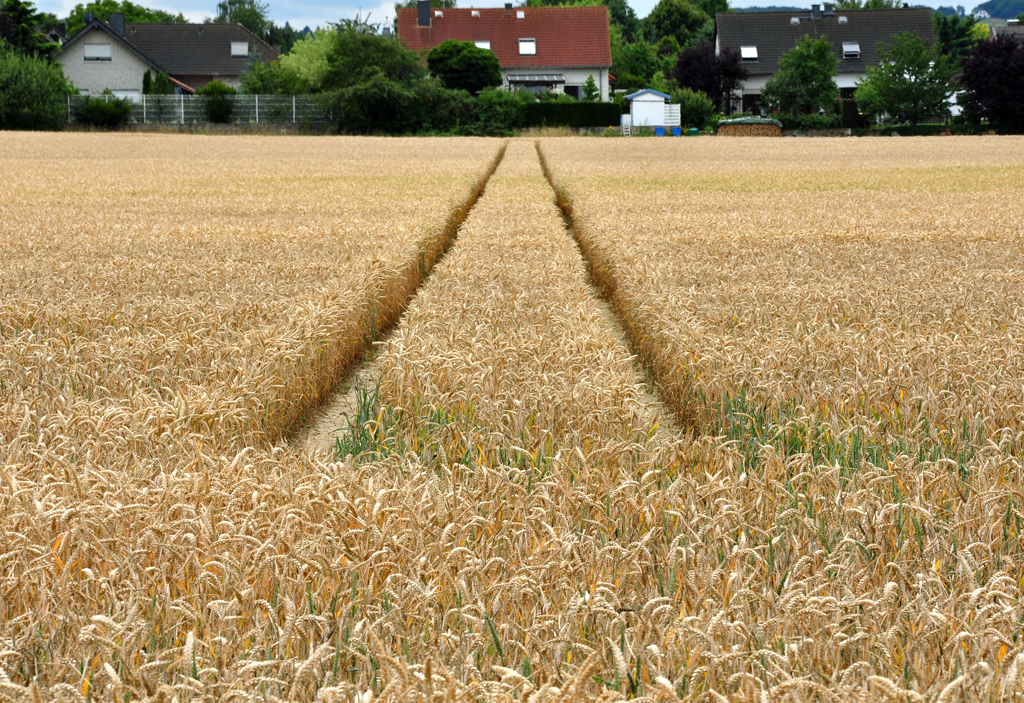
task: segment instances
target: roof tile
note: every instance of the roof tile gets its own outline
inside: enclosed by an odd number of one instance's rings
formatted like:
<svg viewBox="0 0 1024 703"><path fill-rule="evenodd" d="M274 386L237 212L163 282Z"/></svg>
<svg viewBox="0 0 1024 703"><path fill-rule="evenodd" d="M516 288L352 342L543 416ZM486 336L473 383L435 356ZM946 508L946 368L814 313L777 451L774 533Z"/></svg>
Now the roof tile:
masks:
<svg viewBox="0 0 1024 703"><path fill-rule="evenodd" d="M716 27L719 50L729 48L739 53L742 46L757 46L757 61L742 61L750 76L776 73L782 54L794 47L799 39L809 35L814 39L826 36L838 60L837 73L865 73L867 66L879 66L877 44L888 43L896 33L911 32L932 44L935 40L931 8L917 7L892 10L835 10L834 14L824 14L818 19L812 19L810 11L734 12L716 14ZM860 57L856 59L843 59L843 42L860 44ZM799 24L791 24L792 17L800 18ZM847 18L846 22L839 23L840 16Z"/></svg>
<svg viewBox="0 0 1024 703"><path fill-rule="evenodd" d="M430 27L418 27L416 7L397 9L398 35L411 50L418 51L432 48L447 40L470 41L488 41L502 68L572 67L608 67L612 64L607 11L603 6L589 7L518 7L511 10L500 8L445 8L442 17L435 17L432 10ZM536 39L536 55L521 55L519 51L519 38ZM519 11L525 15L521 20L516 17Z"/></svg>

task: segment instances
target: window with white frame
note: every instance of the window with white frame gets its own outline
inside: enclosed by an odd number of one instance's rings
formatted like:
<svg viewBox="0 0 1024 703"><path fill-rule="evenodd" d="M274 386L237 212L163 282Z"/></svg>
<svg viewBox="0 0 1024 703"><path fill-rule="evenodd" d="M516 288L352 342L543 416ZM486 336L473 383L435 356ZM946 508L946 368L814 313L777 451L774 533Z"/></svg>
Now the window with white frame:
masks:
<svg viewBox="0 0 1024 703"><path fill-rule="evenodd" d="M860 50L859 43L855 42L842 42L843 52L843 59L860 59Z"/></svg>
<svg viewBox="0 0 1024 703"><path fill-rule="evenodd" d="M474 43L477 47L482 49L491 50L491 41L475 41Z"/></svg>
<svg viewBox="0 0 1024 703"><path fill-rule="evenodd" d="M741 59L744 61L756 61L758 57L758 52L756 46L741 46Z"/></svg>
<svg viewBox="0 0 1024 703"><path fill-rule="evenodd" d="M249 44L246 42L231 42L231 57L247 57L249 52Z"/></svg>
<svg viewBox="0 0 1024 703"><path fill-rule="evenodd" d="M111 44L107 43L99 44L84 44L84 59L87 61L112 61Z"/></svg>
<svg viewBox="0 0 1024 703"><path fill-rule="evenodd" d="M533 38L519 38L519 55L536 55L536 40Z"/></svg>

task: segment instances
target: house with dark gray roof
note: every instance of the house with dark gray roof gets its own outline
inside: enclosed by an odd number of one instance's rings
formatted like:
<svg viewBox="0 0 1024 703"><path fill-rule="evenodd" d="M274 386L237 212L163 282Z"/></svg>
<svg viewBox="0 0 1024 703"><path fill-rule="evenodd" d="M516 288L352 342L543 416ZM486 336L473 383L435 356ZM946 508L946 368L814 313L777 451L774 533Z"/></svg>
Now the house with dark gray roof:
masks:
<svg viewBox="0 0 1024 703"><path fill-rule="evenodd" d="M832 4L814 4L809 11L777 11L717 13L716 18L716 54L729 49L739 54L749 77L743 82L741 93L734 96L732 109L746 111L754 108L767 81L778 70L781 57L807 35L816 40L824 37L828 40L838 61L836 81L843 95L849 97L858 83L866 78L867 68L879 65L878 44L888 44L897 33L911 32L932 45L935 40L931 8L921 7L896 9L838 10Z"/></svg>
<svg viewBox="0 0 1024 703"><path fill-rule="evenodd" d="M178 93L190 93L216 79L237 88L254 55L265 61L276 59L280 53L240 24L182 24L160 23L149 24L125 23L123 13L111 13L109 23L89 17L84 28L64 43L55 60L61 63L65 75L82 94L96 95L109 90L119 97L126 97L134 100L141 96L143 76L146 71L166 73Z"/></svg>

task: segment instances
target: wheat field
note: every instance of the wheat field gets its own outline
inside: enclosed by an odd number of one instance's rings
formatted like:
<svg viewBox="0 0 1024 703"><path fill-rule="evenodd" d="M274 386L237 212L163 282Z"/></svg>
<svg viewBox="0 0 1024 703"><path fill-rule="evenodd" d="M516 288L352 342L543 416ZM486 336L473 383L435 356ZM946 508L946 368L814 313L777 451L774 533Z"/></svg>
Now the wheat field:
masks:
<svg viewBox="0 0 1024 703"><path fill-rule="evenodd" d="M533 141L337 139L1 134L0 390L3 463L0 491L0 700L618 701L1017 700L1024 698L1020 404L1021 139L1000 137L881 140L549 139ZM360 391L360 410L339 433L332 462L290 443L291 431L401 315L380 351L380 382Z"/></svg>

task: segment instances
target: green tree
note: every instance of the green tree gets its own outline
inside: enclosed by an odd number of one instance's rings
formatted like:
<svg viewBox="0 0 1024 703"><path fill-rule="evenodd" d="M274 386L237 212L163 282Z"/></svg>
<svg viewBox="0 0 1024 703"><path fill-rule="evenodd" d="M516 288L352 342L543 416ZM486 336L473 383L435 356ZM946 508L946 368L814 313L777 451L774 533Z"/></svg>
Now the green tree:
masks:
<svg viewBox="0 0 1024 703"><path fill-rule="evenodd" d="M151 70L147 68L143 76L142 85L142 95L148 95L152 93L152 74Z"/></svg>
<svg viewBox="0 0 1024 703"><path fill-rule="evenodd" d="M0 130L14 129L33 130L61 130L65 124L67 113L67 96L77 92L66 79L61 66L49 61L17 51L0 39Z"/></svg>
<svg viewBox="0 0 1024 703"><path fill-rule="evenodd" d="M215 123L228 123L233 112L234 98L238 91L219 80L214 80L196 91L196 95L206 96L205 110L208 120Z"/></svg>
<svg viewBox="0 0 1024 703"><path fill-rule="evenodd" d="M705 93L687 88L683 88L672 92L672 102L680 106L681 126L702 128L708 124L715 113L715 104Z"/></svg>
<svg viewBox="0 0 1024 703"><path fill-rule="evenodd" d="M597 102L600 98L600 90L592 74L588 78L583 87L582 96L582 100L585 102Z"/></svg>
<svg viewBox="0 0 1024 703"><path fill-rule="evenodd" d="M684 46L689 42L690 38L700 31L710 19L706 13L686 0L659 0L648 17L643 20L643 27L644 33L650 40L655 42L664 37L673 36L680 46Z"/></svg>
<svg viewBox="0 0 1024 703"><path fill-rule="evenodd" d="M969 56L972 49L977 42L977 38L973 31L976 26L982 26L987 33L987 25L977 23L973 16L943 15L936 13L932 16L936 36L937 46L940 52L954 61L958 66L962 66Z"/></svg>
<svg viewBox="0 0 1024 703"><path fill-rule="evenodd" d="M152 9L137 5L127 0L98 0L85 4L77 4L66 19L66 28L68 36L72 36L85 27L85 15L91 12L96 19L108 22L111 13L123 13L127 23L187 23L187 19L180 13L176 15L157 9Z"/></svg>
<svg viewBox="0 0 1024 703"><path fill-rule="evenodd" d="M24 0L0 0L0 41L6 44L10 50L29 56L50 59L59 49L58 45L50 41L48 37L37 30L37 26L41 23L42 16L31 2Z"/></svg>
<svg viewBox="0 0 1024 703"><path fill-rule="evenodd" d="M641 39L632 43L624 41L613 28L611 40L612 64L611 73L619 80L623 79L627 74L636 77L643 82L649 82L654 74L662 68L656 47Z"/></svg>
<svg viewBox="0 0 1024 703"><path fill-rule="evenodd" d="M432 49L427 58L427 64L431 73L443 82L445 86L451 89L464 90L472 94L487 88L500 86L503 81L498 60L492 51L477 47L473 42L448 40Z"/></svg>
<svg viewBox="0 0 1024 703"><path fill-rule="evenodd" d="M268 16L269 5L258 0L221 0L217 5L217 14L213 21L217 23L236 23L241 24L261 38L266 38L272 24Z"/></svg>
<svg viewBox="0 0 1024 703"><path fill-rule="evenodd" d="M157 95L168 95L173 94L173 87L166 73L161 71L157 73L153 81L152 90L152 94Z"/></svg>
<svg viewBox="0 0 1024 703"><path fill-rule="evenodd" d="M821 110L832 111L840 91L835 81L837 60L826 37L815 40L806 35L795 47L784 54L780 61L780 68L768 81L761 95L761 101L771 111L777 111L787 114L806 114Z"/></svg>
<svg viewBox="0 0 1024 703"><path fill-rule="evenodd" d="M867 77L858 87L854 97L862 113L869 116L885 114L903 117L915 125L928 117L948 115L949 109L948 100L954 91L950 81L957 69L953 61L912 33L905 32L895 35L887 47L879 45L880 66L868 68Z"/></svg>
<svg viewBox="0 0 1024 703"><path fill-rule="evenodd" d="M693 0L693 4L707 15L713 20L717 13L730 11L728 0Z"/></svg>

